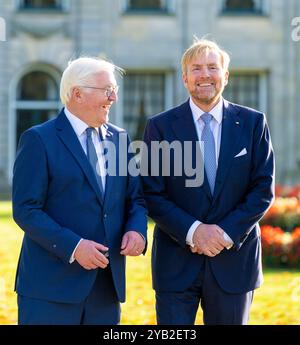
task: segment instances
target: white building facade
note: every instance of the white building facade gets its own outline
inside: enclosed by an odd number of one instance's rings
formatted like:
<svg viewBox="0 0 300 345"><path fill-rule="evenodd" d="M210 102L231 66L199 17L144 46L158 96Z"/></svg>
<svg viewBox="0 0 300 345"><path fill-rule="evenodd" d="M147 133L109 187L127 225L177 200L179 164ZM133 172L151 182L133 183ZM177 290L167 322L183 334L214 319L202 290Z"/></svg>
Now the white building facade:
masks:
<svg viewBox="0 0 300 345"><path fill-rule="evenodd" d="M0 0L1 27L5 29L5 40L0 41L0 197L9 196L11 184L12 170L18 139L21 133L29 127L55 117L61 106L59 99L59 85L61 74L70 59L83 55L104 56L126 70L126 74L120 81L119 100L112 110L110 118L111 122L128 129L133 139L141 138L147 117L178 104L188 97L181 80L180 59L185 49L193 42L193 34L200 38L204 36L214 40L230 53L231 59L229 84L225 92L225 97L232 101L256 108L266 113L271 131L277 162L276 178L279 183L300 183L300 121L299 117L300 99L297 92L300 87L300 41L295 40L295 18L300 16L300 0L103 0Z"/></svg>

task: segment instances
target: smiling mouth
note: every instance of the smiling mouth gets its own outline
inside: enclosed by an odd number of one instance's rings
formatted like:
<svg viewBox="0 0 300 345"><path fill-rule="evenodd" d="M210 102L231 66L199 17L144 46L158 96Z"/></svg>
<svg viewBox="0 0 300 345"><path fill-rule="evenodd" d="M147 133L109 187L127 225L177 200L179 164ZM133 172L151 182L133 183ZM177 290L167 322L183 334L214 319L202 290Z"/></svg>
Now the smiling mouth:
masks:
<svg viewBox="0 0 300 345"><path fill-rule="evenodd" d="M204 88L213 86L213 84L211 83L197 83L196 85L199 87Z"/></svg>

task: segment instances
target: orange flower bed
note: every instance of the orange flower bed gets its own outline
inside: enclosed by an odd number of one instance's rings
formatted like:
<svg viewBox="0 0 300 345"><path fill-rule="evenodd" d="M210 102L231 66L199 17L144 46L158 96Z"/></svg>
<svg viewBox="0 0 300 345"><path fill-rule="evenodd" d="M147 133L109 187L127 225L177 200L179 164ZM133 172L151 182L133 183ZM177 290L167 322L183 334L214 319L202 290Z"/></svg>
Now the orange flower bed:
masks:
<svg viewBox="0 0 300 345"><path fill-rule="evenodd" d="M289 250L289 261L291 266L295 267L299 267L300 265L300 227L297 228L292 231L291 236L291 242Z"/></svg>
<svg viewBox="0 0 300 345"><path fill-rule="evenodd" d="M283 230L289 232L296 228L300 226L300 186L285 187L278 185L275 189L276 198L274 202L264 217L261 221L261 225L269 225L275 227L279 227Z"/></svg>
<svg viewBox="0 0 300 345"><path fill-rule="evenodd" d="M279 227L274 227L267 225L263 225L261 228L261 233L263 256L263 264L267 266L278 266L295 267L300 268L300 227L294 229L291 233L285 232Z"/></svg>
<svg viewBox="0 0 300 345"><path fill-rule="evenodd" d="M298 199L300 199L300 185L289 186L277 185L275 187L275 195L278 197L284 197L286 198L295 197Z"/></svg>

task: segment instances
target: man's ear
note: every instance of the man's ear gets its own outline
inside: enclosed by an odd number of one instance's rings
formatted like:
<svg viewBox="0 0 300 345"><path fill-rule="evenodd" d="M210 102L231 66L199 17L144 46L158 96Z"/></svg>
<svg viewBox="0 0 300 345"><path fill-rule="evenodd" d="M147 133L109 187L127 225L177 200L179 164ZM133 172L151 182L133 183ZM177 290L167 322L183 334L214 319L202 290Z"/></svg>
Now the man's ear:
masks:
<svg viewBox="0 0 300 345"><path fill-rule="evenodd" d="M182 79L185 87L187 87L187 77L186 73L182 73Z"/></svg>
<svg viewBox="0 0 300 345"><path fill-rule="evenodd" d="M82 93L80 88L76 87L74 87L72 91L72 98L75 102L80 103L82 103Z"/></svg>
<svg viewBox="0 0 300 345"><path fill-rule="evenodd" d="M224 85L225 87L228 83L229 77L229 73L228 69L225 73L225 80Z"/></svg>

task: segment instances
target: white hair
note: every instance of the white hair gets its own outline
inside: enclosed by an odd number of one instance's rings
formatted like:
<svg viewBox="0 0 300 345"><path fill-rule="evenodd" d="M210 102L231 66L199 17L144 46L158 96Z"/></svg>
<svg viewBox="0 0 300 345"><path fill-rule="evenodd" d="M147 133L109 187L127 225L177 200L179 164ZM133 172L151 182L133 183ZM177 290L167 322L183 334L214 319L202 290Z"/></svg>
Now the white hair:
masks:
<svg viewBox="0 0 300 345"><path fill-rule="evenodd" d="M65 106L70 99L73 88L77 86L84 85L88 85L88 84L96 73L104 72L113 73L116 69L121 75L124 71L119 67L109 62L99 58L93 57L81 57L69 62L67 67L63 72L60 84L60 97L61 101Z"/></svg>

